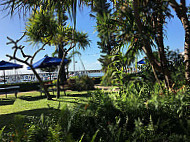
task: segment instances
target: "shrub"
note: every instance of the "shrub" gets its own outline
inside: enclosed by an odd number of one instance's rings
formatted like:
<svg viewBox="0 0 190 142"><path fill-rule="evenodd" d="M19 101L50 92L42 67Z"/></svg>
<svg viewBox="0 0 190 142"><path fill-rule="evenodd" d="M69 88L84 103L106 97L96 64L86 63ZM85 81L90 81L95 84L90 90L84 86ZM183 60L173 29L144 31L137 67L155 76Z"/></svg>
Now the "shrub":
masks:
<svg viewBox="0 0 190 142"><path fill-rule="evenodd" d="M70 85L71 90L84 91L89 90L93 90L94 88L94 83L93 79L85 75L84 76L76 77L74 78L76 79L69 79L68 81L69 87Z"/></svg>
<svg viewBox="0 0 190 142"><path fill-rule="evenodd" d="M142 141L169 141L173 142L180 141L189 141L190 137L190 123L189 118L190 112L189 108L190 100L188 87L178 92L161 92L159 86L150 87L145 84L130 84L125 90L118 92L108 92L106 93L99 90L91 93L91 97L87 103L79 105L71 109L64 107L61 112L51 117L43 117L36 119L31 119L29 123L25 123L23 130L18 126L11 129L13 134L26 141L30 138L34 141L38 139L41 141L68 141L66 140L75 141L98 141L105 142ZM23 120L19 119L23 127ZM15 134L15 130L19 130L17 135ZM25 133L22 133L24 129Z"/></svg>
<svg viewBox="0 0 190 142"><path fill-rule="evenodd" d="M19 92L20 90L20 92L29 91L38 90L39 88L39 82L22 82L22 83L8 84L4 84L0 85L0 87L16 86L20 86Z"/></svg>
<svg viewBox="0 0 190 142"><path fill-rule="evenodd" d="M101 82L101 78L103 77L94 77L92 78L94 82L94 84L100 84Z"/></svg>
<svg viewBox="0 0 190 142"><path fill-rule="evenodd" d="M7 84L1 84L0 87L4 88L2 87L15 86L20 86L19 91L21 92L30 91L39 90L40 89L40 85L39 82L21 82L21 83ZM50 81L44 81L45 83Z"/></svg>
<svg viewBox="0 0 190 142"><path fill-rule="evenodd" d="M98 140L105 141L145 141L186 141L189 139L190 131L190 123L188 119L190 114L189 107L189 99L188 90L184 89L185 90L175 93L169 92L165 92L164 94L160 91L159 86L154 86L154 90L149 90L149 88L145 86L136 86L133 84L123 92L115 93L104 93L100 91L92 93L92 97L89 102L87 106L84 107L86 111L81 114L84 117L85 115L89 116L84 118L81 119L78 115L77 118L80 118L80 124L84 124L86 125L80 128L86 127L83 129L84 133L90 135L92 138L92 134L97 130L99 130L97 137Z"/></svg>

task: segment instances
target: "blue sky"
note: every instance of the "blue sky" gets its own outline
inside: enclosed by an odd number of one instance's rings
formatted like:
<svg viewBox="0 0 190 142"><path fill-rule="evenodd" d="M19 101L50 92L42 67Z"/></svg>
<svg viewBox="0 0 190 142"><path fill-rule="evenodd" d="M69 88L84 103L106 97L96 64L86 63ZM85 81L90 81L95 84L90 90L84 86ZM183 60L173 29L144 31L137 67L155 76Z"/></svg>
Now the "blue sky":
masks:
<svg viewBox="0 0 190 142"><path fill-rule="evenodd" d="M86 69L101 69L101 65L100 64L97 60L100 56L100 51L97 46L97 41L99 40L95 31L96 20L92 18L89 16L90 12L89 8L84 7L83 10L77 12L77 30L85 32L87 32L90 40L91 40L91 46L86 49L85 51L79 50L82 54L82 56L81 57ZM1 13L0 16L1 20L0 21L0 60L10 60L4 55L8 54L12 55L12 50L10 45L6 45L7 41L8 43L7 36L8 36L14 39L19 39L17 38L21 37L22 33L23 32L25 27L25 22L28 20L19 19L18 15L16 15L11 18L10 16L4 17L7 13ZM168 20L168 23L166 27L166 32L167 38L165 38L165 46L169 46L173 50L179 49L181 53L183 51L184 41L184 30L180 21L175 15L174 11L174 18ZM55 48L53 47L46 47L46 50L41 52L36 57L34 61L36 61L40 59L46 54L51 55ZM36 48L24 42L20 42L20 44L24 45L28 48L25 48L25 52L30 54L34 52ZM76 70L83 70L83 68L78 57L76 57ZM28 73L25 66L23 69L17 71L20 73ZM71 63L70 68L70 70L73 70L73 66ZM8 74L10 73L10 75L12 71L9 71Z"/></svg>

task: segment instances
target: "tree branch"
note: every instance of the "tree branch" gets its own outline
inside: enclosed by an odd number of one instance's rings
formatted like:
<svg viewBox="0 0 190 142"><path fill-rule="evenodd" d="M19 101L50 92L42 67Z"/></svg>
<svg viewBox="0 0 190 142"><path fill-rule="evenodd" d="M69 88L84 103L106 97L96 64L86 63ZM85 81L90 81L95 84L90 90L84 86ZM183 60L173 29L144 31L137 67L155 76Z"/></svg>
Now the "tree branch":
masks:
<svg viewBox="0 0 190 142"><path fill-rule="evenodd" d="M8 37L7 37L10 42L6 43L9 44L13 44L15 45L11 48L14 50L13 56L9 55L5 55L10 58L10 60L14 59L29 66L33 72L36 76L40 83L40 86L43 87L48 100L52 98L51 97L47 89L42 80L36 71L32 66L32 63L34 58L39 51L44 50L46 49L44 49L45 45L49 42L46 43L39 49L32 55L34 56L28 55L26 55L23 50L24 48L25 47L21 45L19 46L16 44L25 36L25 32L24 35L19 39L15 41L12 39ZM26 60L18 58L17 56L16 58L16 54L18 50L20 50L22 54L23 57L28 59L26 59ZM28 60L30 59L31 59L29 63Z"/></svg>
<svg viewBox="0 0 190 142"><path fill-rule="evenodd" d="M139 32L142 33L143 29L143 25L140 19L140 17L138 11L138 0L133 0L134 14L134 16L137 26Z"/></svg>
<svg viewBox="0 0 190 142"><path fill-rule="evenodd" d="M26 34L26 32L24 32L20 39L16 40L16 44L17 43L23 39Z"/></svg>
<svg viewBox="0 0 190 142"><path fill-rule="evenodd" d="M180 0L180 5L184 7L186 7L186 1L184 0Z"/></svg>
<svg viewBox="0 0 190 142"><path fill-rule="evenodd" d="M160 65L159 63L155 58L152 52L152 50L150 44L150 40L149 42L147 38L148 37L144 38L144 46L142 48L145 53L149 59L152 65L158 70L159 70L159 65ZM138 30L140 34L143 34L144 30L144 28L139 15L138 8L138 0L133 0L134 13L134 17L137 25Z"/></svg>
<svg viewBox="0 0 190 142"><path fill-rule="evenodd" d="M170 0L169 3L169 4L173 9L176 13L176 14L181 21L184 27L184 19L187 23L188 22L187 11L187 7L185 5L185 1L183 0L179 1L181 2L180 6L176 1L177 0Z"/></svg>
<svg viewBox="0 0 190 142"><path fill-rule="evenodd" d="M6 56L10 58L10 60L16 59L14 60L16 60L29 66L29 63L23 60L16 57L14 57L10 55L7 54Z"/></svg>
<svg viewBox="0 0 190 142"><path fill-rule="evenodd" d="M36 51L31 58L30 64L34 63L33 62L33 60L38 53L42 50L46 50L43 48L50 42L45 42L47 43L43 44L43 46Z"/></svg>
<svg viewBox="0 0 190 142"><path fill-rule="evenodd" d="M169 2L170 6L175 10L173 11L178 11L179 13L180 9L179 7L180 7L178 3L177 4L176 0L170 0Z"/></svg>
<svg viewBox="0 0 190 142"><path fill-rule="evenodd" d="M68 49L67 49L66 53L67 53L76 46L74 45L72 46Z"/></svg>

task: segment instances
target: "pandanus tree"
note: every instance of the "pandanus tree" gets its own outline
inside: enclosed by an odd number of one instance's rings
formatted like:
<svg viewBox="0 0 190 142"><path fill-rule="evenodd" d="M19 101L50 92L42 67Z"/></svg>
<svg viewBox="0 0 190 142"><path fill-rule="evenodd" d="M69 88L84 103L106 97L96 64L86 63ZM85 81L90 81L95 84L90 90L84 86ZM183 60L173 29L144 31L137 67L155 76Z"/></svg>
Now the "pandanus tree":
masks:
<svg viewBox="0 0 190 142"><path fill-rule="evenodd" d="M120 31L118 35L124 39L122 45L126 42L134 43L136 44L138 42L138 48L144 52L148 58L154 72L158 71L162 73L165 79L165 83L168 89L171 87L173 83L170 75L170 71L168 69L168 62L165 54L164 39L164 26L166 23L166 19L172 17L169 7L170 6L172 7L181 21L185 31L185 42L184 47L186 68L185 73L186 81L189 82L190 74L190 61L189 59L190 53L189 49L190 41L189 35L190 31L188 16L187 1L185 0L180 0L179 4L176 0L154 0L156 1L148 0L118 0L120 1L111 0L114 5L114 9L113 9L115 17L114 16L113 21L117 21L114 26L118 26L119 31ZM159 60L154 57L153 52L156 48L157 52L158 50ZM93 3L97 3L101 0L94 0ZM101 10L97 9L98 13ZM130 46L130 50L137 47L131 48ZM100 24L96 25L100 27ZM155 76L156 78L156 73Z"/></svg>
<svg viewBox="0 0 190 142"><path fill-rule="evenodd" d="M147 2L139 1L139 2L135 0L131 3L133 7L132 12L134 12L133 17L134 15L134 21L136 29L135 30L137 34L135 34L136 37L134 42L139 42L140 40L140 44L139 46L144 52L148 58L152 67L154 73L156 78L155 70L156 70L162 73L165 79L165 83L167 87L167 88L171 88L172 84L170 73L167 66L168 62L165 55L164 42L163 43L164 36L163 27L165 23L165 19L170 17L170 11L168 8L168 4L161 1L151 2L153 1L145 1ZM159 56L159 60L154 56L153 51L153 46L154 48L155 46L158 51ZM139 10L142 8L144 10Z"/></svg>
<svg viewBox="0 0 190 142"><path fill-rule="evenodd" d="M166 87L170 89L173 83L170 73L168 69L168 62L165 54L164 37L164 25L166 25L166 19L172 17L169 7L169 4L176 11L177 15L182 22L185 30L185 57L186 67L185 76L188 83L189 62L189 53L190 55L189 48L189 22L187 16L187 8L185 4L185 0L181 0L180 5L174 0L165 1L163 0L157 0L153 1L149 0L124 0L116 1L112 0L114 3L114 13L112 17L112 21L113 21L116 28L115 29L119 31L116 40L122 40L121 44L126 45L126 43L130 43L129 51L127 56L132 53L138 52L139 50L145 53L149 60L156 78L156 71L160 71L164 76ZM158 51L159 58L155 57L153 53L154 49ZM97 27L101 25L98 23ZM180 14L180 10L182 11ZM94 0L97 1L99 0Z"/></svg>
<svg viewBox="0 0 190 142"><path fill-rule="evenodd" d="M4 10L9 10L9 14L12 15L17 12L20 15L24 14L23 15L23 16L27 15L29 11L33 11L35 13L34 14L41 8L42 11L53 11L53 14L56 14L58 24L57 22L57 24L59 27L59 31L64 31L60 28L64 26L65 26L64 21L66 17L64 14L67 10L69 14L73 21L74 25L72 32L72 36L73 36L79 34L81 33L79 32L76 34L75 30L76 25L76 21L77 5L81 6L89 1L87 0L71 0L67 1L59 0L53 1L55 0L2 0L0 3ZM67 52L64 47L65 46L68 44L68 41L65 42L64 40L60 41L61 40L56 40L57 45L59 52L59 57L63 57ZM60 75L62 75L61 80L62 83L64 83L63 78L65 79L65 70L62 69L65 67L61 67ZM80 34L85 38L87 37L87 35L83 33ZM73 41L74 47L78 41ZM72 39L76 39L73 37L72 37ZM81 44L82 46L85 44ZM62 35L63 37L63 32ZM48 37L51 38L53 37Z"/></svg>
<svg viewBox="0 0 190 142"><path fill-rule="evenodd" d="M55 11L57 19L58 22L57 22L60 27L62 27L66 26L66 20L68 20L68 17L66 15L66 9L65 5L63 5L61 1L58 1L56 5L55 3ZM56 49L58 52L58 57L61 58L63 57L64 51L65 50L62 50L66 44L65 45L64 41L60 41L58 45L55 46L57 46ZM66 79L66 75L65 68L64 66L60 72L61 72L60 82L63 84Z"/></svg>
<svg viewBox="0 0 190 142"><path fill-rule="evenodd" d="M102 50L102 52L107 54L108 55L103 55L101 59L98 59L101 61L103 66L105 65L104 59L108 61L109 58L111 65L111 61L112 62L108 56L114 53L112 50L119 48L122 46L124 46L128 48L128 53L127 51L126 55L128 58L127 63L129 66L130 62L134 61L135 57L138 52L143 50L142 47L144 40L142 37L147 35L143 34L143 35L138 32L138 29L136 25L135 16L134 17L132 6L130 6L130 1L117 1L114 10L111 11L109 8L110 6L107 1L102 2L101 0L94 0L94 5L93 3L92 11L96 13L95 18L96 16L97 23L96 30L97 28L99 39L100 37L100 42L98 42L99 46ZM170 76L168 74L166 82L166 86L169 86L169 80ZM145 17L141 17L141 20L144 21L149 20L150 18L145 19ZM151 21L146 22L146 27L150 26ZM141 12L141 15L146 13L147 12L147 8L146 7L146 11ZM150 47L154 44L150 43L149 42L149 49L153 49ZM166 65L168 65L164 61L164 64L167 69ZM153 8L149 6L149 9ZM149 18L150 13L148 13ZM106 66L105 66L105 70L106 70ZM153 69L155 68L153 65ZM162 48L164 48L163 45ZM152 34L153 36L153 31ZM150 34L149 37L151 36Z"/></svg>
<svg viewBox="0 0 190 142"><path fill-rule="evenodd" d="M60 49L63 51L62 60L60 64L60 66L58 70L57 87L57 98L61 97L60 96L60 85L61 71L65 70L64 60L66 57L69 51L71 51L74 47L78 46L78 48L86 49L84 48L88 46L89 46L90 42L86 33L76 31L72 28L68 26L64 26L59 24L59 21L55 18L53 14L55 13L50 10L45 11L41 9L38 11L33 15L32 15L27 24L26 29L26 34L27 34L29 38L28 40L34 42L39 42L43 43L48 41L49 45L53 45L57 46L64 43L64 46L59 46L59 51Z"/></svg>
<svg viewBox="0 0 190 142"><path fill-rule="evenodd" d="M119 1L114 1L114 9L110 10L109 8L110 4L107 1L95 0L92 3L92 11L96 13L97 24L96 29L97 29L100 40L98 43L103 52L109 55L114 48L119 48L122 46L128 47L128 51L125 55L129 57L128 63L134 61L136 55L139 51L144 51L151 63L156 78L156 74L155 70L162 72L165 78L165 83L167 88L170 88L172 84L171 78L167 66L167 60L165 56L163 38L164 38L163 27L165 23L165 18L170 16L170 12L168 8L168 3L166 3L159 1L154 2L150 1L136 1L136 3L133 1L127 1L123 0ZM159 60L155 57L154 57L152 49L154 47L158 48L159 54ZM99 60L103 63L104 57L106 60L106 56L101 56L103 57Z"/></svg>

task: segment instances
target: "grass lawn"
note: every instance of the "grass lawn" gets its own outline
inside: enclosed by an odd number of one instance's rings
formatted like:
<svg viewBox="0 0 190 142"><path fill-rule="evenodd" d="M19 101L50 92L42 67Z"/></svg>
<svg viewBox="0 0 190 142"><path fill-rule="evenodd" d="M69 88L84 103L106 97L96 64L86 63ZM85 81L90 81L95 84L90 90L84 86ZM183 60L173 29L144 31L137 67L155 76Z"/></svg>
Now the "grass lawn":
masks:
<svg viewBox="0 0 190 142"><path fill-rule="evenodd" d="M40 96L40 93L35 91L32 92L26 92L18 93L18 97L17 100L14 96L14 94L8 94L8 98L5 98L5 95L1 95L0 98L0 128L3 126L11 123L14 117L14 115L18 114L30 116L39 116L43 113L46 115L50 114L55 111L58 111L58 107L62 108L65 105L72 107L78 104L84 103L87 101L87 97L89 96L87 93L87 91L77 92L79 91L70 91L66 92L67 96L64 96L64 94L62 91L60 99L53 98L53 100L47 100L45 96Z"/></svg>

